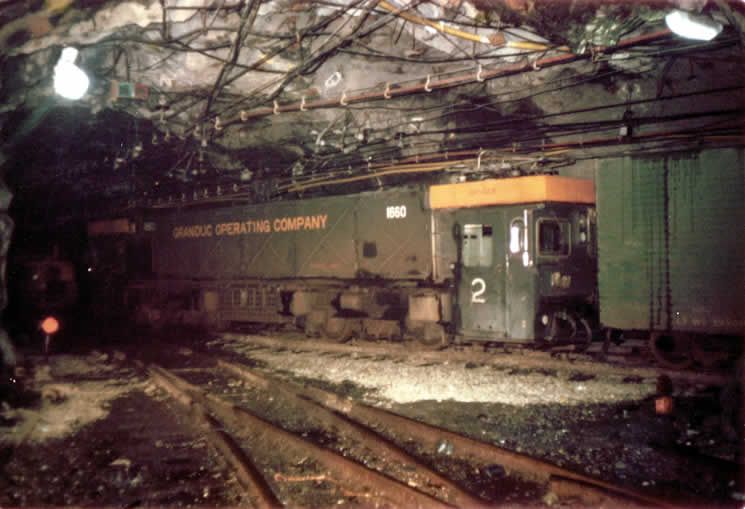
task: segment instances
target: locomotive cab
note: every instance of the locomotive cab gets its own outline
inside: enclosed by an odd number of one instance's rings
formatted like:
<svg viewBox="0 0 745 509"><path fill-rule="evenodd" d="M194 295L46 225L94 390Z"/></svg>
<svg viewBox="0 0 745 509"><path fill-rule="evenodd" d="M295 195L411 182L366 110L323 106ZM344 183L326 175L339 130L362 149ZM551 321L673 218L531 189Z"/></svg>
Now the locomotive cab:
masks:
<svg viewBox="0 0 745 509"><path fill-rule="evenodd" d="M456 336L465 340L520 342L571 342L585 344L590 341L595 317L595 291L596 273L594 192L591 181L582 193L568 192L569 179L552 176L541 176L493 181L494 191L504 194L491 196L480 189L474 206L469 203L467 195L456 206L440 213L449 215L457 249L457 260L453 267L457 294L454 311ZM543 187L535 195L542 200L520 199L527 194L514 191L535 187L536 183ZM492 206L482 206L486 203L499 202Z"/></svg>
<svg viewBox="0 0 745 509"><path fill-rule="evenodd" d="M535 241L533 247L533 271L528 270L528 278L534 285L534 338L548 342L566 341L586 343L590 341L593 327L596 322L595 288L597 277L597 263L594 245L595 229L595 208L566 204L546 204L533 210L533 224Z"/></svg>

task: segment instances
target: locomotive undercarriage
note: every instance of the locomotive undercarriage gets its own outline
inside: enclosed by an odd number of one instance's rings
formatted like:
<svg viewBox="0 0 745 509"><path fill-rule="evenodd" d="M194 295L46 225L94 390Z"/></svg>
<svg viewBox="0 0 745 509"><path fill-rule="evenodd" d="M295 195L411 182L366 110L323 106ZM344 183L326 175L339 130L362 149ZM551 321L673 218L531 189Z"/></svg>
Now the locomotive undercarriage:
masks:
<svg viewBox="0 0 745 509"><path fill-rule="evenodd" d="M443 288L419 286L415 283L392 285L355 285L345 286L339 281L249 281L227 283L182 281L154 282L150 285L139 282L128 289L129 306L141 324L159 328L175 323L201 326L221 330L240 324L295 326L309 337L323 337L341 342L357 337L368 339L415 340L429 345L447 343L447 332L451 318L449 293Z"/></svg>
<svg viewBox="0 0 745 509"><path fill-rule="evenodd" d="M597 334L598 324L596 307L582 298L553 298L543 300L537 314L535 329L538 342L543 346L551 347L570 344L574 346L575 351L583 351L587 349Z"/></svg>
<svg viewBox="0 0 745 509"><path fill-rule="evenodd" d="M344 281L319 281L247 280L235 282L193 281L139 282L129 287L128 294L129 305L139 323L158 328L171 324L197 325L216 330L224 330L241 324L294 327L311 337L319 337L342 342L354 337L371 340L415 341L428 346L447 345L456 337L451 293L446 286L422 286L413 281L400 284L343 285ZM575 344L578 350L586 348L594 335L588 316L579 307L554 307L543 309L536 318L535 346ZM505 340L499 337L471 339L480 342ZM469 338L457 337L458 342L470 342Z"/></svg>
<svg viewBox="0 0 745 509"><path fill-rule="evenodd" d="M184 281L156 282L138 282L128 288L127 301L138 322L157 329L173 324L203 327L214 330L224 330L243 324L262 327L276 326L291 327L303 332L309 337L344 342L354 337L369 340L415 341L428 346L475 342L487 345L550 347L573 345L575 351L584 351L598 334L592 314L582 305L543 305L536 317L536 336L533 341L513 341L498 337L469 338L456 335L450 294L445 287L423 287L413 283L406 285L358 285L344 286L342 282L250 281L225 283ZM623 343L626 338L647 337L649 351L660 366L673 369L685 369L695 364L710 367L729 361L741 353L740 341L730 337L676 332L628 332L606 329L604 347Z"/></svg>
<svg viewBox="0 0 745 509"><path fill-rule="evenodd" d="M357 336L364 339L414 340L427 344L447 343L446 331L450 321L448 294L444 289L435 287L422 287L412 283L408 285L386 286L352 286L343 288L316 286L292 290L288 311L295 319L295 323L310 337L322 337L342 342Z"/></svg>

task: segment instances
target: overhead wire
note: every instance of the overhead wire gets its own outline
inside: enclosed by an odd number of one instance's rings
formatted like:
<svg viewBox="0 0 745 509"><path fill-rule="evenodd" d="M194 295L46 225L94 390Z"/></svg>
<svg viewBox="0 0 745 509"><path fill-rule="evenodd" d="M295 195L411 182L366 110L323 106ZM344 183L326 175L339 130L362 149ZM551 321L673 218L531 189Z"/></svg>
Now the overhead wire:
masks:
<svg viewBox="0 0 745 509"><path fill-rule="evenodd" d="M389 23L395 17L393 13L389 13L373 23L364 30L361 30L362 26L358 23L351 33L335 43L329 48L322 51L317 51L312 57L312 59L299 65L287 73L285 77L280 80L276 80L252 90L243 98L235 104L223 110L219 115L225 115L238 108L248 101L256 98L257 94L273 86L274 90L265 98L260 98L262 102L266 100L270 101L277 97L287 85L291 81L301 73L306 68L312 65L319 60L327 58L333 54L341 47L348 45L356 39L359 39L367 36ZM425 0L416 0L403 8L404 10L413 8ZM200 121L206 121L211 119L200 119ZM228 125L228 120L222 123Z"/></svg>
<svg viewBox="0 0 745 509"><path fill-rule="evenodd" d="M623 68L600 74L601 75L590 76L585 80L577 81L566 86L558 87L537 92L532 92L521 97L495 102L474 105L469 102L470 108L461 110L457 105L451 108L447 106L441 108L448 108L445 113L436 117L431 117L418 120L418 123L421 124L451 115L463 113L469 111L475 111L483 108L490 109L493 105L521 100L537 96L537 95L554 91L573 86L596 79L614 74L625 72ZM385 131L389 132L403 126L410 124L411 120L405 120L397 125L388 125L379 129L373 129L372 134L376 131ZM373 109L377 107L369 106L356 107L350 104L349 108L358 109ZM385 140L390 142L393 138L393 134ZM641 69L636 72L651 70L651 66L649 69ZM427 108L418 107L418 111L426 110ZM438 109L442 107L435 106L430 109ZM395 108L400 110L402 108Z"/></svg>
<svg viewBox="0 0 745 509"><path fill-rule="evenodd" d="M453 130L458 137L457 142L462 145L469 143L473 146L491 148L503 142L522 144L533 142L545 143L545 140L597 132L601 128L616 130L623 122L623 118L603 121L580 123L575 122L562 125L550 125L543 128L515 129L506 124L503 131L478 132L475 136L465 136L457 130ZM727 109L711 111L679 114L666 116L642 117L634 119L638 126L649 124L659 124L719 116L727 116L738 117L743 111ZM364 146L355 154L358 160L370 160L385 161L388 156L397 156L400 150L382 141L383 149L375 151L366 150ZM338 167L343 167L351 163L341 158L333 158ZM442 148L442 143L425 142L424 145L436 145ZM419 145L410 142L409 148L414 149Z"/></svg>
<svg viewBox="0 0 745 509"><path fill-rule="evenodd" d="M224 76L230 72L237 61L246 36L243 30L246 28L251 29L261 4L261 0L248 0L241 11L239 24L229 59L221 68L216 79L212 89L206 100L203 116L209 115L210 108L216 96L220 93ZM216 11L212 21L216 19L218 11Z"/></svg>
<svg viewBox="0 0 745 509"><path fill-rule="evenodd" d="M276 56L282 53L296 44L294 41L287 44L279 46L266 53L263 57L251 64L246 65L241 72L234 75L225 81L224 86L229 85L253 69L261 66ZM328 16L316 23L299 31L296 38L300 40L320 29L324 28L337 19L345 14L348 9L363 2L365 0L354 0L353 4L345 9L341 9ZM193 100L188 104L169 114L168 121L185 112L200 102L201 99Z"/></svg>
<svg viewBox="0 0 745 509"><path fill-rule="evenodd" d="M544 126L545 129L554 128L561 130L564 130L566 136L577 133L570 129L580 129L598 127L600 124L589 125L580 123L576 124L568 124L558 127L552 126L550 127ZM205 110L204 117L210 117L210 103L216 101L218 97L222 94L217 91L220 80L219 77L215 84L213 92L210 96L214 95L214 98L210 101L208 98L208 105ZM485 105L472 105L470 110L464 110L467 111L476 111L483 108L492 108L494 105L494 103L489 103ZM432 134L442 134L450 131L443 130L438 131L424 131L419 133L415 136L426 136ZM223 111L229 111L236 106L232 102L219 110ZM436 118L443 118L448 115L456 114L459 112L452 109L451 112L447 112L443 115ZM499 128L504 124L498 124L490 126L494 128L495 132L499 132ZM465 131L456 131L452 131L458 134L473 134L467 130ZM314 65L320 63L317 59L314 64ZM361 105L353 105L356 109ZM331 35L333 36L329 36L329 40L335 36ZM213 21L217 17L213 15ZM429 122L430 118L424 121ZM522 100L518 98L519 99L511 99L514 100ZM204 100L203 96L200 100ZM173 43L176 44L182 44L180 43ZM368 11L369 16L370 11ZM338 46L336 49L338 50Z"/></svg>
<svg viewBox="0 0 745 509"><path fill-rule="evenodd" d="M706 141L717 146L729 146L742 140L742 126L732 128L704 131L700 129L690 129L646 134L637 139L619 141L615 138L593 139L585 142L543 147L521 147L517 156L513 153L514 148L506 147L501 151L486 151L492 155L481 157L492 163L498 163L510 160L510 155L514 158L509 164L513 169L529 164L529 171L545 171L596 155L575 156L573 151L582 151L602 149L607 156L650 153L657 147L670 147L680 150L685 147L682 143L698 143ZM450 157L462 157L462 160L448 160L448 153L434 152L404 159L388 166L382 165L376 166L374 171L369 170L356 176L355 182L374 179L379 182L382 176L412 176L424 173L435 173L458 168L471 170L479 154L487 154L481 149L472 150L450 151ZM233 184L233 192L227 192L220 196L196 201L185 201L185 195L181 194L181 200L174 201L172 197L164 201L162 195L156 199L148 198L148 204L155 208L196 205L202 203L215 203L245 199L253 201L260 198L249 184ZM340 182L335 178L318 177L299 183L287 178L287 184L280 184L273 196L290 192L303 192L314 188L329 187L349 182L351 168L337 174L344 180ZM416 160L432 162L418 167L405 162ZM625 147L622 151L609 152L605 149L615 147ZM375 174L380 170L385 171L385 175ZM547 159L557 155L562 159ZM489 175L489 169L479 175ZM471 168L467 167L470 155ZM520 152L529 157L519 157ZM313 186L304 187L307 183ZM534 154L530 160L530 153Z"/></svg>
<svg viewBox="0 0 745 509"><path fill-rule="evenodd" d="M531 92L520 96L482 104L474 104L468 101L464 101L460 103L414 108L418 112L422 112L445 109L446 111L440 115L418 119L416 123L420 125L430 122L446 118L452 115L463 114L477 111L483 108L490 108L498 104L505 104L534 98L540 95L566 89L599 79L604 78L623 71L616 70L605 73L578 77L574 76L568 78L560 77L546 82L541 90ZM379 129L372 129L371 134L381 131L398 135L397 129L409 125L413 122L410 118L397 124L388 125ZM486 99L508 96L520 93L522 89L492 93L480 96ZM378 143L387 143L393 140L393 134L380 139ZM554 83L561 83L566 81L570 83L554 87L547 86ZM361 106L360 109L372 109L376 106ZM329 154L328 157L337 157L339 154ZM470 108L460 106L470 105ZM404 107L399 110L406 111ZM500 113L500 110L494 110Z"/></svg>
<svg viewBox="0 0 745 509"><path fill-rule="evenodd" d="M316 100L303 103L294 103L275 106L274 109L265 107L247 111L241 111L240 117L225 122L225 124L243 122L249 119L266 116L280 112L296 111L344 106L354 102L368 102L404 96L436 90L453 88L469 84L548 67L567 64L591 56L588 54L576 55L572 53L511 64L495 68L480 68L476 71L467 72L448 78L437 78L431 81L431 74L426 80L421 80L419 84L407 86L399 85L386 87L386 91L359 93L354 95L345 93L340 98ZM619 51L626 47L670 36L670 30L660 30L660 31L620 41L617 45L602 51Z"/></svg>
<svg viewBox="0 0 745 509"><path fill-rule="evenodd" d="M280 191L294 192L307 190L313 188L335 185L371 179L376 177L411 173L421 173L437 171L460 164L475 163L475 158L469 158L442 161L443 155L440 151L435 157L439 156L440 162L422 163L408 165L403 162L392 164L381 170L365 172L361 169L359 175L339 177L332 175L327 178L315 176L307 182L293 183L278 187ZM521 149L521 153L530 153L539 151L543 153L564 153L570 149L582 149L602 147L611 144L623 144L649 142L654 142L658 140L668 141L674 138L678 140L692 137L699 138L708 134L698 129L682 129L684 130L649 133L641 135L632 140L620 140L616 138L598 138L558 144L558 143ZM483 149L459 150L458 155L466 156L468 155L475 156L483 153ZM496 157L495 161L504 160L504 157ZM505 147L502 151L509 151L509 147Z"/></svg>
<svg viewBox="0 0 745 509"><path fill-rule="evenodd" d="M278 90L275 90L274 94L275 96L278 95L278 91L281 90L282 86L280 85L278 88ZM229 105L223 110L227 109L229 110L233 105ZM171 118L176 114L178 113L173 113L175 114L171 114ZM183 107L180 111L184 111ZM210 116L208 115L203 115L208 117ZM286 79L282 81L286 81ZM265 86L264 89L266 88ZM254 94L249 94L252 95Z"/></svg>

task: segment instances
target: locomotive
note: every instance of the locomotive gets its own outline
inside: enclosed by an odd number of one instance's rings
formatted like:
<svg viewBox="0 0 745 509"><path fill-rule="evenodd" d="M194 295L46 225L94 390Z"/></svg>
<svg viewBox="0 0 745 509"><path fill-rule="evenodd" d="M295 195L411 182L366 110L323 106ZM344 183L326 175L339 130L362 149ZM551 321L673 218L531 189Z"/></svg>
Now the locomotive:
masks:
<svg viewBox="0 0 745 509"><path fill-rule="evenodd" d="M291 325L301 328L309 336L321 335L341 342L355 336L367 338L413 339L432 345L450 341L537 343L571 342L586 346L597 323L596 302L597 272L595 195L593 181L552 175L534 175L518 177L398 188L356 194L254 204L199 205L150 211L139 229L150 239L152 254L151 276L128 284L127 301L137 309L139 317L155 326L175 321L221 329L236 323Z"/></svg>

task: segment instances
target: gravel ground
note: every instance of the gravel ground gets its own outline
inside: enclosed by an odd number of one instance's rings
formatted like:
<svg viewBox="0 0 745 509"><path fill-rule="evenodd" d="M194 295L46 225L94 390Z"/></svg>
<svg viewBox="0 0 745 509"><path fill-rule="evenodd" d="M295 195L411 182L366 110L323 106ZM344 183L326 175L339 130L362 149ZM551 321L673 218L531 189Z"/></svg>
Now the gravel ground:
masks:
<svg viewBox="0 0 745 509"><path fill-rule="evenodd" d="M574 470L670 498L684 505L736 505L743 492L741 470L725 460L735 460L739 447L738 437L728 435L720 398L721 388L690 384L675 384L675 412L669 416L657 416L654 410L655 384L652 379L580 372L568 364L566 369L526 368L475 365L461 362L426 363L353 353L322 354L281 349L257 348L247 335L243 340L222 338L209 343L211 349L222 350L241 357L249 364L303 383L316 384L416 419L469 435L514 451L526 453Z"/></svg>
<svg viewBox="0 0 745 509"><path fill-rule="evenodd" d="M559 367L482 365L460 362L424 362L420 359L396 359L387 355L300 353L290 349L256 348L247 336L244 340L214 340L208 350L225 354L250 366L293 381L314 384L392 411L620 484L676 501L683 506L738 507L745 501L741 469L735 466L740 444L723 400L740 401L719 386L675 384L673 415L662 417L654 413L655 386L646 378L601 372L589 374L576 366ZM29 381L37 399L12 407L5 405L0 416L0 505L166 505L175 506L236 504L235 481L223 471L198 435L193 435L155 390L113 353L94 352L77 355L54 355L48 366L38 361ZM150 343L130 344L131 353L140 357L149 350L154 362L170 359L172 367L193 368L206 339L196 334L191 343L179 333L179 347L162 349ZM498 468L486 472L497 480L502 473Z"/></svg>
<svg viewBox="0 0 745 509"><path fill-rule="evenodd" d="M655 383L621 383L616 379L589 378L573 371L560 372L553 370L526 370L471 365L467 363L420 364L414 365L390 359L364 358L354 354L346 356L319 356L315 353L276 352L246 348L239 344L229 343L227 347L250 358L270 365L274 368L287 370L299 376L318 379L337 384L350 381L368 390L373 397L392 403L412 403L420 401L446 401L496 403L519 406L543 404L577 405L595 403L637 401L655 393Z"/></svg>
<svg viewBox="0 0 745 509"><path fill-rule="evenodd" d="M25 382L40 395L39 405L15 408L5 405L0 412L0 417L6 422L14 423L0 433L0 445L17 444L21 442L34 442L38 443L69 436L86 426L107 417L113 401L131 391L142 389L142 384L110 376L115 369L109 362L109 355L94 352L84 357L69 355L52 356L47 363L39 363Z"/></svg>
<svg viewBox="0 0 745 509"><path fill-rule="evenodd" d="M241 502L235 480L222 466L203 438L179 418L180 413L171 410L167 396L159 396L155 388L134 371L123 366L124 355L95 351L84 355L52 355L48 362L39 357L29 359L30 371L25 378L25 390L22 397L11 405L3 400L0 415L0 507L59 506L120 507L151 506L231 506Z"/></svg>

